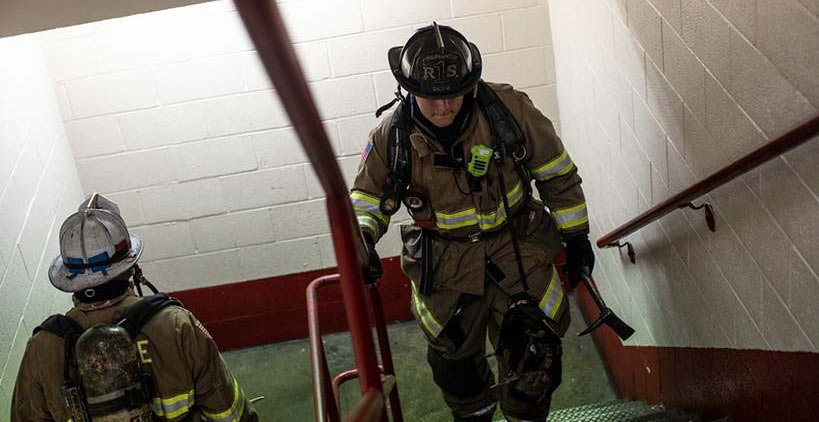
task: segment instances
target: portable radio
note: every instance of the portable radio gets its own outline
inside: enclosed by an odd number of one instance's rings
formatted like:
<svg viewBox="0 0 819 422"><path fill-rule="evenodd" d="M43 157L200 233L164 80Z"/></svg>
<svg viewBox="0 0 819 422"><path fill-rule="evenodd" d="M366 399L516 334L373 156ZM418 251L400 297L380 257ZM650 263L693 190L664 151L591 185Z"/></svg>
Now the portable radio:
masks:
<svg viewBox="0 0 819 422"><path fill-rule="evenodd" d="M482 145L475 145L471 147L470 154L470 159L467 165L467 170L473 177L482 177L487 173L493 150L492 148Z"/></svg>

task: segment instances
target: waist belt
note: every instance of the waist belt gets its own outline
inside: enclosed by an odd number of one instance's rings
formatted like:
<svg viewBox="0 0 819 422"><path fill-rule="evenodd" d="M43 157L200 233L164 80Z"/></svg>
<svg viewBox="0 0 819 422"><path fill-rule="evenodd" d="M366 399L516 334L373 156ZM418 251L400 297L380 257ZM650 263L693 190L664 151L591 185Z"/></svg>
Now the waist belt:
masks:
<svg viewBox="0 0 819 422"><path fill-rule="evenodd" d="M430 230L428 232L430 236L439 239L450 241L473 243L493 238L507 230L508 226L505 225L496 230L488 232L483 231L464 236L453 236L436 231Z"/></svg>

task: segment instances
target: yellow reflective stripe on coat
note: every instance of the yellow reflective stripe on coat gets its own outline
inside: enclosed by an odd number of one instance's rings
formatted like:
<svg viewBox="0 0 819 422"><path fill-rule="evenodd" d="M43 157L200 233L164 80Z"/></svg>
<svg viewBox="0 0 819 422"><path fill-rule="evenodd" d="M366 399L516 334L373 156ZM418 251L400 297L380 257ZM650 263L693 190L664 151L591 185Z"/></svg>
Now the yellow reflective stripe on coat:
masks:
<svg viewBox="0 0 819 422"><path fill-rule="evenodd" d="M450 214L438 212L436 212L436 226L443 229L451 230L472 225L477 225L478 221L475 208L471 208L469 209Z"/></svg>
<svg viewBox="0 0 819 422"><path fill-rule="evenodd" d="M506 221L506 213L502 201L498 205L497 210L488 214L481 214L476 212L475 208L471 208L451 214L436 212L436 224L438 228L451 230L472 225L479 225L481 230L490 230L496 228ZM523 197L522 182L520 180L506 195L510 207L517 205Z"/></svg>
<svg viewBox="0 0 819 422"><path fill-rule="evenodd" d="M207 420L215 422L239 422L244 411L244 395L238 385L238 383L234 378L233 383L233 401L230 407L224 411L216 413L203 412L207 419Z"/></svg>
<svg viewBox="0 0 819 422"><path fill-rule="evenodd" d="M587 224L589 221L586 203L585 202L576 206L568 208L556 210L553 213L554 218L560 230L567 230Z"/></svg>
<svg viewBox="0 0 819 422"><path fill-rule="evenodd" d="M559 310L564 298L564 293L556 269L553 264L551 267L551 278L547 288L539 304L539 306L549 318L554 319L558 310Z"/></svg>
<svg viewBox="0 0 819 422"><path fill-rule="evenodd" d="M356 216L359 226L365 227L371 231L376 237L380 237L380 231L379 226L376 220L372 217L368 215L360 214Z"/></svg>
<svg viewBox="0 0 819 422"><path fill-rule="evenodd" d="M194 391L192 388L189 392L167 398L153 397L152 410L157 416L167 419L174 419L190 411L191 408L194 404Z"/></svg>
<svg viewBox="0 0 819 422"><path fill-rule="evenodd" d="M385 224L389 224L390 220L390 217L383 214L380 210L380 198L369 195L361 191L353 191L350 196L355 213L363 212L373 216Z"/></svg>
<svg viewBox="0 0 819 422"><path fill-rule="evenodd" d="M536 168L531 171L532 176L538 181L545 181L557 176L564 175L571 171L575 167L568 154L565 148L558 157Z"/></svg>
<svg viewBox="0 0 819 422"><path fill-rule="evenodd" d="M489 214L479 214L478 216L481 230L490 230L496 228L505 222L507 217L505 208L502 201L498 205L497 211ZM507 199L509 203L509 207L511 208L518 204L523 197L522 183L520 180L507 195Z"/></svg>
<svg viewBox="0 0 819 422"><path fill-rule="evenodd" d="M412 291L413 311L431 336L435 338L439 335L443 328L441 324L432 316L432 314L425 305L423 301L419 296L416 289L415 282L411 280Z"/></svg>

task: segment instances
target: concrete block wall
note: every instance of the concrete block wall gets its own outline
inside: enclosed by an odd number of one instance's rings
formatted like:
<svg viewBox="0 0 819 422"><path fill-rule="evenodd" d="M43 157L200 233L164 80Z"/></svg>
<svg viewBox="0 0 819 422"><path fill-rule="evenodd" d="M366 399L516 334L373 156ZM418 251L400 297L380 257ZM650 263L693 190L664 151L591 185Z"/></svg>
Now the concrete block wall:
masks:
<svg viewBox="0 0 819 422"><path fill-rule="evenodd" d="M61 29L40 35L85 193L99 191L119 203L127 222L145 239L144 269L164 290L175 291L335 266L321 189L230 1L215 2ZM508 82L526 91L540 108L558 125L554 67L545 0L463 1L304 0L283 1L279 4L349 187L359 162L361 149L376 121L374 110L392 98L396 83L387 69L386 52L389 47L402 44L415 29L435 21L456 27L480 47L485 59L485 80ZM382 258L399 254L398 231L393 229L379 245Z"/></svg>
<svg viewBox="0 0 819 422"><path fill-rule="evenodd" d="M12 392L21 359L32 330L51 314L67 310L70 306L70 296L55 289L48 283L47 266L59 252L58 239L61 220L74 211L83 198L78 176L41 48L34 36L18 36L0 39L0 165L0 415L8 415Z"/></svg>
<svg viewBox="0 0 819 422"><path fill-rule="evenodd" d="M819 80L816 72L819 62L819 13L814 2L804 0L549 0L555 51L558 95L564 139L584 178L595 239L817 113ZM814 140L697 200L715 206L717 233L708 231L701 211L676 211L627 238L636 247L637 265L630 264L624 253L615 249L598 250L597 278L615 310L638 330L627 344L802 351L816 352L819 345L819 252L819 176L815 164L819 158L819 140Z"/></svg>

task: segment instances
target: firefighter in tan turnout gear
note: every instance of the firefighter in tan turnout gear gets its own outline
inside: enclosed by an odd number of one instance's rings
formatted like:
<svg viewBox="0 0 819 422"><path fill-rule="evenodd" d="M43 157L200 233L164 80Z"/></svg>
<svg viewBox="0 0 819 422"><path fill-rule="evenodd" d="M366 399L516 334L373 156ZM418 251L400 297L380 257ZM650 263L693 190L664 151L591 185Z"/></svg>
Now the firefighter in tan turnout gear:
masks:
<svg viewBox="0 0 819 422"><path fill-rule="evenodd" d="M38 327L28 342L13 393L11 415L11 422L40 421L72 422L198 421L240 422L258 421L258 417L223 361L212 338L196 318L178 302L161 293L141 298L134 293L134 287L141 293L141 283L154 288L142 275L137 263L144 249L141 237L129 233L116 205L95 193L80 205L79 211L66 219L60 230L60 253L49 269L50 282L60 290L72 293L75 306L64 315L54 315Z"/></svg>
<svg viewBox="0 0 819 422"><path fill-rule="evenodd" d="M497 404L509 421L546 421L552 394L561 381L561 339L570 321L568 302L552 262L565 243L570 279L577 283L581 271L591 271L595 259L588 238L588 216L576 168L549 121L533 105L529 97L508 85L488 83L481 81L481 57L477 47L452 28L435 24L417 30L403 47L390 48L387 59L399 86L396 100L379 110L379 114L399 100L399 107L370 133L350 198L370 253L369 280L379 273L373 246L388 229L390 217L404 203L414 221L401 227L403 270L411 280L412 310L428 341L428 362L455 421L491 421ZM500 374L497 384L484 355L487 334L497 354ZM542 202L532 197L532 180Z"/></svg>

